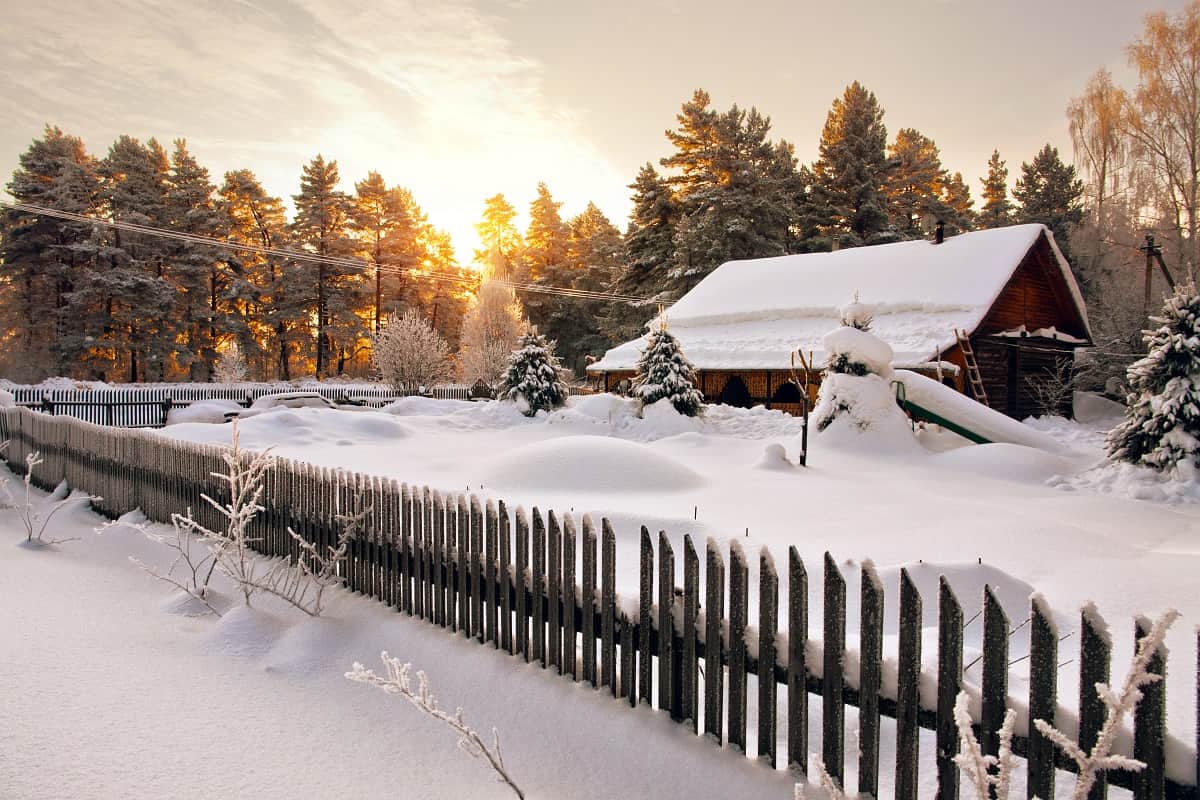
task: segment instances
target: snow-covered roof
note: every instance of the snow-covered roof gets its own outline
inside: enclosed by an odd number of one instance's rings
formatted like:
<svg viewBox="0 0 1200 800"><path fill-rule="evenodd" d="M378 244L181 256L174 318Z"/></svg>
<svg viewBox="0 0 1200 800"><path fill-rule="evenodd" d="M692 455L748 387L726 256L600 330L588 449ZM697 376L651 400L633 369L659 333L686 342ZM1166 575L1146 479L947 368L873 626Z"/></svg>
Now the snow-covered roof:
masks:
<svg viewBox="0 0 1200 800"><path fill-rule="evenodd" d="M1030 224L978 231L949 237L940 245L921 240L819 253L726 262L667 310L667 320L689 360L702 369L789 368L791 353L798 348L813 352L817 363L825 362L820 338L839 324L839 309L857 298L874 312L873 333L893 347L896 365L915 365L933 360L955 342L954 329L975 330L1039 237L1045 236L1085 326L1086 312L1078 287L1049 230L1041 224ZM639 338L610 350L588 369L592 372L633 369L644 340Z"/></svg>

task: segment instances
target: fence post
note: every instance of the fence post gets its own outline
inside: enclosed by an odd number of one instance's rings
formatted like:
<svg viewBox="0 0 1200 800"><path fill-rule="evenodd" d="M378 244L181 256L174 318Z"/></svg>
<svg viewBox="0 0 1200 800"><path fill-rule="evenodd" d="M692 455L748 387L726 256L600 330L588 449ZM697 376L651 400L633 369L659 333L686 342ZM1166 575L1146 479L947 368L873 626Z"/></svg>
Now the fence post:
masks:
<svg viewBox="0 0 1200 800"><path fill-rule="evenodd" d="M953 711L961 684L963 668L962 644L963 640L963 616L961 606L944 575L939 578L938 667L936 735L937 759L937 800L957 800L959 796L959 771L953 759L958 752L958 736Z"/></svg>
<svg viewBox="0 0 1200 800"><path fill-rule="evenodd" d="M530 661L529 638L529 615L528 600L529 574L529 524L524 508L518 507L516 513L516 564L514 585L516 589L516 652L521 655L526 663Z"/></svg>
<svg viewBox="0 0 1200 800"><path fill-rule="evenodd" d="M824 555L824 603L823 682L822 686L823 706L823 722L822 753L826 769L839 787L844 787L844 674L846 607L846 583L829 552Z"/></svg>
<svg viewBox="0 0 1200 800"><path fill-rule="evenodd" d="M560 674L564 674L565 670L562 663L562 577L562 538L560 525L555 511L548 511L547 516L548 535L547 539L548 549L547 562L548 566L547 585L548 624L549 630L548 643L547 666L558 667Z"/></svg>
<svg viewBox="0 0 1200 800"><path fill-rule="evenodd" d="M674 649L675 628L673 615L674 597L674 559L673 550L663 530L659 533L658 574L658 682L658 708L669 712L673 720L678 721L678 709L675 700L674 673L673 666L676 656Z"/></svg>
<svg viewBox="0 0 1200 800"><path fill-rule="evenodd" d="M772 769L776 766L776 709L777 689L775 677L777 620L778 614L778 579L773 558L765 545L760 552L760 582L758 657L758 727L757 756L759 760L765 759Z"/></svg>
<svg viewBox="0 0 1200 800"><path fill-rule="evenodd" d="M653 624L652 619L653 567L654 561L653 546L648 529L643 525L640 530L640 568L639 615L638 620L639 638L638 689L640 701L653 705L652 686L652 658L651 639Z"/></svg>
<svg viewBox="0 0 1200 800"><path fill-rule="evenodd" d="M795 546L789 546L789 578L788 583L789 601L788 682L788 763L790 768L802 775L807 775L808 705L806 651L808 632L808 583L807 572Z"/></svg>
<svg viewBox="0 0 1200 800"><path fill-rule="evenodd" d="M999 750L999 733L1006 711L1007 698L1009 621L992 589L984 585L984 628L983 647L981 728L980 745L984 755L997 755Z"/></svg>
<svg viewBox="0 0 1200 800"><path fill-rule="evenodd" d="M919 689L921 665L921 644L922 600L906 569L901 569L900 588L899 670L898 679L896 721L897 737L897 757L895 796L898 800L918 800L919 715Z"/></svg>
<svg viewBox="0 0 1200 800"><path fill-rule="evenodd" d="M613 696L617 695L615 624L616 605L615 588L615 534L608 518L602 518L601 609L601 686L607 686Z"/></svg>
<svg viewBox="0 0 1200 800"><path fill-rule="evenodd" d="M1165 785L1165 763L1164 759L1166 690L1165 686L1166 664L1163 648L1159 647L1149 659L1146 672L1163 678L1142 687L1142 697L1134 707L1134 758L1145 763L1146 767L1134 776L1133 800L1158 800L1164 797ZM1150 633L1152 625L1151 620L1138 616L1135 625L1135 653L1137 644Z"/></svg>
<svg viewBox="0 0 1200 800"><path fill-rule="evenodd" d="M746 687L747 680L745 631L747 619L748 591L748 566L740 543L733 539L730 543L729 580L730 584L729 643L729 668L728 727L727 740L730 747L746 752L746 710L747 706Z"/></svg>
<svg viewBox="0 0 1200 800"><path fill-rule="evenodd" d="M720 744L723 740L724 672L723 639L725 564L716 540L709 536L706 541L706 587L704 663L705 667L705 697L704 726L705 734Z"/></svg>
<svg viewBox="0 0 1200 800"><path fill-rule="evenodd" d="M859 761L858 792L875 797L879 795L880 695L884 598L884 590L872 561L862 562L861 573L859 712Z"/></svg>
<svg viewBox="0 0 1200 800"><path fill-rule="evenodd" d="M573 518L570 514L565 514L563 520L562 574L561 591L563 610L563 622L561 648L561 672L578 681L578 670L576 636L576 593L575 570L577 531Z"/></svg>
<svg viewBox="0 0 1200 800"><path fill-rule="evenodd" d="M546 537L544 524L538 508L534 506L533 510L532 597L532 621L533 658L539 661L544 669L547 665L545 617L546 575Z"/></svg>
<svg viewBox="0 0 1200 800"><path fill-rule="evenodd" d="M1030 673L1029 677L1028 788L1029 796L1054 797L1054 767L1055 745L1036 728L1034 720L1041 719L1052 725L1056 725L1055 715L1057 703L1056 679L1058 663L1057 632L1050 609L1042 595L1035 594L1031 599Z"/></svg>
<svg viewBox="0 0 1200 800"><path fill-rule="evenodd" d="M510 654L515 654L513 639L512 612L513 587L515 582L511 566L511 539L509 518L506 504L501 499L497 504L497 518L499 526L499 572L501 649Z"/></svg>
<svg viewBox="0 0 1200 800"><path fill-rule="evenodd" d="M583 542L582 563L583 571L581 595L580 599L582 630L582 679L591 684L594 688L598 687L596 676L596 634L595 625L596 603L596 565L597 545L595 531L590 516L585 515L582 520L583 532Z"/></svg>
<svg viewBox="0 0 1200 800"><path fill-rule="evenodd" d="M699 607L699 561L690 535L684 534L684 574L682 660L682 715L685 720L690 720L692 733L697 733L699 713L697 702L698 686L697 635L697 619Z"/></svg>

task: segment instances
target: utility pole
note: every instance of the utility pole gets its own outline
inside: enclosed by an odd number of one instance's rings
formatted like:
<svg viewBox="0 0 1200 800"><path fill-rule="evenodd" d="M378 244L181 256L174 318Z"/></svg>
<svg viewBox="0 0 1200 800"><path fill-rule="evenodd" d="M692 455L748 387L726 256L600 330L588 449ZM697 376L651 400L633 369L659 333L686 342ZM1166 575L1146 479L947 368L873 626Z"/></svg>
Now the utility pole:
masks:
<svg viewBox="0 0 1200 800"><path fill-rule="evenodd" d="M1144 302L1143 315L1148 318L1151 312L1152 296L1152 279L1154 264L1159 266L1169 287L1173 291L1175 287L1175 281L1162 256L1162 246L1156 243L1153 234L1145 234L1145 244L1137 249L1146 255L1144 286Z"/></svg>

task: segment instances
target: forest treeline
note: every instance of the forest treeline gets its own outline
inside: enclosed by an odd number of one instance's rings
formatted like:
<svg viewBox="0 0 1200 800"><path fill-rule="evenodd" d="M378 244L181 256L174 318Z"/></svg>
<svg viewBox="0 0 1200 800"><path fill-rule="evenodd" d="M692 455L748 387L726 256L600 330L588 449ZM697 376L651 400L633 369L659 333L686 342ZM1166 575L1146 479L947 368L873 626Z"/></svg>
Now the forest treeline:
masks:
<svg viewBox="0 0 1200 800"><path fill-rule="evenodd" d="M682 105L667 136L668 154L641 167L631 182L633 209L623 232L592 203L576 216L564 219L547 183L539 183L524 232L516 226L517 211L500 193L487 200L477 227L483 247L473 254L474 269L461 265L446 233L429 221L410 191L372 172L347 190L334 162L319 155L303 167L290 219L281 198L270 195L249 168L226 172L218 184L179 139L169 151L156 141L122 136L99 158L79 139L50 125L22 156L7 189L20 202L273 250L275 254L250 253L7 209L0 220L0 368L10 379L35 380L51 374L112 381L209 380L217 353L236 343L256 380L370 374L371 337L392 313L416 308L457 351L482 282L492 277L552 289L580 289L642 298L639 304L549 293L518 291L521 313L556 345L565 365L579 373L589 356L638 334L660 303L671 303L724 261L921 238L939 220L949 234L1028 221L1047 224L1077 273L1099 334L1133 348L1143 320L1128 290L1139 274L1137 247L1146 231L1157 234L1177 275L1195 277L1200 206L1200 126L1179 123L1200 118L1199 99L1186 96L1186 76L1200 77L1200 2L1177 16L1149 15L1142 36L1128 49L1140 83L1126 91L1100 70L1067 109L1079 173L1049 144L1022 163L1010 186L1007 162L993 151L975 203L969 183L943 165L934 139L908 126L889 137L882 108L872 91L855 81L831 104L813 164L799 164L792 143L771 137L771 119L754 108L718 110L702 89Z"/></svg>

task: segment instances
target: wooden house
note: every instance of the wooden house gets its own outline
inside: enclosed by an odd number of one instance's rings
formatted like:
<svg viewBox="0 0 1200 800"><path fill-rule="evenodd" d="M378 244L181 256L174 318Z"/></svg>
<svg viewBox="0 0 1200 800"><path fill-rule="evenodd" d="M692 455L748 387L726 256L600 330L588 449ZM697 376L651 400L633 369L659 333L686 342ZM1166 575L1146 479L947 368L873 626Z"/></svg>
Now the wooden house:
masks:
<svg viewBox="0 0 1200 800"><path fill-rule="evenodd" d="M1018 419L1044 411L1037 389L1073 363L1075 348L1092 344L1086 311L1078 286L1050 231L1042 225L1023 225L967 233L937 241L913 241L819 253L730 262L719 267L666 311L666 321L697 370L706 401L746 407L759 404L795 413L801 409L800 385L806 380L814 400L825 359L821 337L840 324L840 309L856 299L873 310L872 332L894 348L894 366L933 376ZM587 369L599 388L618 392L633 376L644 338L614 347ZM967 365L974 355L983 391L967 380ZM1070 392L1057 412L1070 414ZM795 357L803 352L810 371Z"/></svg>

